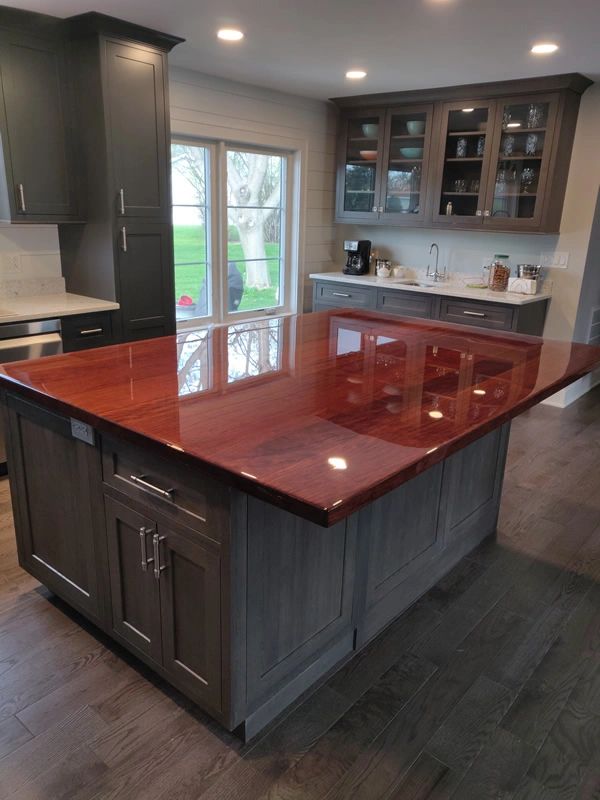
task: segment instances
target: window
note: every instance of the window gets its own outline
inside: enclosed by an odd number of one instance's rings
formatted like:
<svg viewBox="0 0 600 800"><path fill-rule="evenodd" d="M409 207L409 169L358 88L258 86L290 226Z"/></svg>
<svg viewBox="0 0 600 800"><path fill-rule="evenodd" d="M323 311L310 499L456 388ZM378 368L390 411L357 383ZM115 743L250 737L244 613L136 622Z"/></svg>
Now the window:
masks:
<svg viewBox="0 0 600 800"><path fill-rule="evenodd" d="M271 311L289 311L292 302L291 259L291 227L289 223L291 155L273 150L241 148L221 143L214 144L177 141L172 144L173 217L177 322L180 327L199 321L222 321L260 316Z"/></svg>

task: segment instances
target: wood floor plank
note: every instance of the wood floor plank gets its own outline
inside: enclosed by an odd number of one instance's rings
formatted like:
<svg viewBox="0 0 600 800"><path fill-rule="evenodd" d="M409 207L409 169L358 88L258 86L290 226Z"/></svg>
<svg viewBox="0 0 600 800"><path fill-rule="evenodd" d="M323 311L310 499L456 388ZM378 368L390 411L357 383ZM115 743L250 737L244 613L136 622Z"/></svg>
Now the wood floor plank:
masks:
<svg viewBox="0 0 600 800"><path fill-rule="evenodd" d="M269 788L263 800L305 800L321 798L340 780L360 755L363 749L381 732L416 693L436 672L436 666L412 654L405 654L337 721L297 763Z"/></svg>
<svg viewBox="0 0 600 800"><path fill-rule="evenodd" d="M459 781L459 776L446 765L442 763L424 751L417 759L399 785L392 788L384 800L448 800L452 795L455 788Z"/></svg>
<svg viewBox="0 0 600 800"><path fill-rule="evenodd" d="M483 749L480 756L468 771L456 789L453 795L454 800L495 800L512 797L523 779L536 754L535 748L502 728L498 728Z"/></svg>
<svg viewBox="0 0 600 800"><path fill-rule="evenodd" d="M10 753L32 738L33 734L15 717L10 717L0 722L0 758Z"/></svg>
<svg viewBox="0 0 600 800"><path fill-rule="evenodd" d="M514 695L505 687L480 675L469 688L451 713L427 744L427 752L456 771L463 772L470 766L496 729L512 702Z"/></svg>
<svg viewBox="0 0 600 800"><path fill-rule="evenodd" d="M430 739L442 725L473 682L494 659L509 637L524 621L509 612L495 608L467 638L452 660L431 679L407 706L362 754L353 766L327 797L339 800L350 796L359 800L378 800L398 784Z"/></svg>
<svg viewBox="0 0 600 800"><path fill-rule="evenodd" d="M31 739L9 754L0 759L0 798L8 797L29 783L37 782L56 764L106 729L106 724L91 708L84 708L54 727L40 735Z"/></svg>

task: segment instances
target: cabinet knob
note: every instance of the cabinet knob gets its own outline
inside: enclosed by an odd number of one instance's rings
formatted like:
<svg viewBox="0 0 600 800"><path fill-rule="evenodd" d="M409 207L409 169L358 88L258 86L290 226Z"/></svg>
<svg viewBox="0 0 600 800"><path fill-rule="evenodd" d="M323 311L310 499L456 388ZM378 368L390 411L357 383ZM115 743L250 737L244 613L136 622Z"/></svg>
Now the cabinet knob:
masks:
<svg viewBox="0 0 600 800"><path fill-rule="evenodd" d="M481 217L483 214L482 210L478 209L476 212L476 216Z"/></svg>
<svg viewBox="0 0 600 800"><path fill-rule="evenodd" d="M490 210L484 210L484 212L483 212L485 217L489 217L491 214Z"/></svg>
<svg viewBox="0 0 600 800"><path fill-rule="evenodd" d="M384 207L382 206L379 207L379 212L382 213L383 213L384 209Z"/></svg>
<svg viewBox="0 0 600 800"><path fill-rule="evenodd" d="M373 212L376 213L377 213L378 207L376 206L375 205L372 209Z"/></svg>

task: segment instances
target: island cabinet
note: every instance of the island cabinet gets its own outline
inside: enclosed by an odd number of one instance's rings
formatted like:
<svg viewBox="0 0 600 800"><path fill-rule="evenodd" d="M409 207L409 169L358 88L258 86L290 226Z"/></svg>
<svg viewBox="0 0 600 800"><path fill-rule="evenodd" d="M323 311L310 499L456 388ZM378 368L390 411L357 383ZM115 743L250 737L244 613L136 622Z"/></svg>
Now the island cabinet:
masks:
<svg viewBox="0 0 600 800"><path fill-rule="evenodd" d="M600 348L416 319L397 319L371 311L344 309L243 325L282 356L280 361L260 359L259 370L243 376L218 366L219 358L240 353L237 325L89 351L5 365L0 377L0 399L6 409L8 460L20 565L230 730L249 739L371 640L496 528L511 418L600 365ZM289 344L277 349L277 330Z"/></svg>
<svg viewBox="0 0 600 800"><path fill-rule="evenodd" d="M335 99L341 110L339 128L336 219L343 222L517 231L558 232L561 216L580 97L592 82L577 73L550 77L429 90Z"/></svg>
<svg viewBox="0 0 600 800"><path fill-rule="evenodd" d="M495 529L508 433L507 425L328 528L213 480L201 468L185 469L145 450L96 433L91 427L9 394L6 398L9 455L19 559L24 568L225 725L249 739L312 684L361 647L428 588L464 554Z"/></svg>
<svg viewBox="0 0 600 800"><path fill-rule="evenodd" d="M77 168L74 140L71 86L68 74L66 37L60 21L43 15L2 8L0 15L0 127L2 169L0 183L0 217L13 222L50 223L77 220L79 212L77 188Z"/></svg>

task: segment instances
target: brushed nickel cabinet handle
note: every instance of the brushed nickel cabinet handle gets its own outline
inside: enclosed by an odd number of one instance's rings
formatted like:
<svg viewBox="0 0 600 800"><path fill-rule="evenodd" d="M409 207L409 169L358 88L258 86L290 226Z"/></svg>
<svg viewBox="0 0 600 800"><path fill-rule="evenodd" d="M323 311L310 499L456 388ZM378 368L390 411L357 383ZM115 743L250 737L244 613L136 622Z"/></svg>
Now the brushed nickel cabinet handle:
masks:
<svg viewBox="0 0 600 800"><path fill-rule="evenodd" d="M140 487L158 495L163 498L173 502L173 495L175 490L173 488L169 489L164 489L153 484L145 479L147 476L138 476L131 474L130 479L132 482Z"/></svg>
<svg viewBox="0 0 600 800"><path fill-rule="evenodd" d="M154 563L154 558L147 558L147 546L146 539L148 534L152 533L152 530L142 526L139 530L140 541L141 551L141 565L142 571L146 572L148 568L148 565Z"/></svg>
<svg viewBox="0 0 600 800"><path fill-rule="evenodd" d="M486 314L482 312L478 312L472 311L463 310L463 315L471 316L481 318L485 318Z"/></svg>
<svg viewBox="0 0 600 800"><path fill-rule="evenodd" d="M485 217L489 217L491 214L490 210L484 210L484 215Z"/></svg>
<svg viewBox="0 0 600 800"><path fill-rule="evenodd" d="M156 532L153 536L154 567L154 576L156 580L160 580L161 572L167 569L168 564L160 565L160 544L167 537L161 536Z"/></svg>
<svg viewBox="0 0 600 800"><path fill-rule="evenodd" d="M476 216L480 217L483 216L483 211L479 209L476 212Z"/></svg>
<svg viewBox="0 0 600 800"><path fill-rule="evenodd" d="M334 292L336 291L332 292L332 296L348 298L350 298L352 295L348 293L338 292Z"/></svg>
<svg viewBox="0 0 600 800"><path fill-rule="evenodd" d="M121 248L124 253L126 253L128 248L127 247L127 233L126 228L124 225L121 229Z"/></svg>
<svg viewBox="0 0 600 800"><path fill-rule="evenodd" d="M23 213L26 212L26 203L25 199L24 186L21 182L17 184L18 200L18 210Z"/></svg>
<svg viewBox="0 0 600 800"><path fill-rule="evenodd" d="M124 190L122 187L119 191L119 211L120 215L125 215L125 201Z"/></svg>
<svg viewBox="0 0 600 800"><path fill-rule="evenodd" d="M103 328L99 327L97 328L87 329L83 329L79 331L79 335L83 336L94 335L103 333Z"/></svg>

